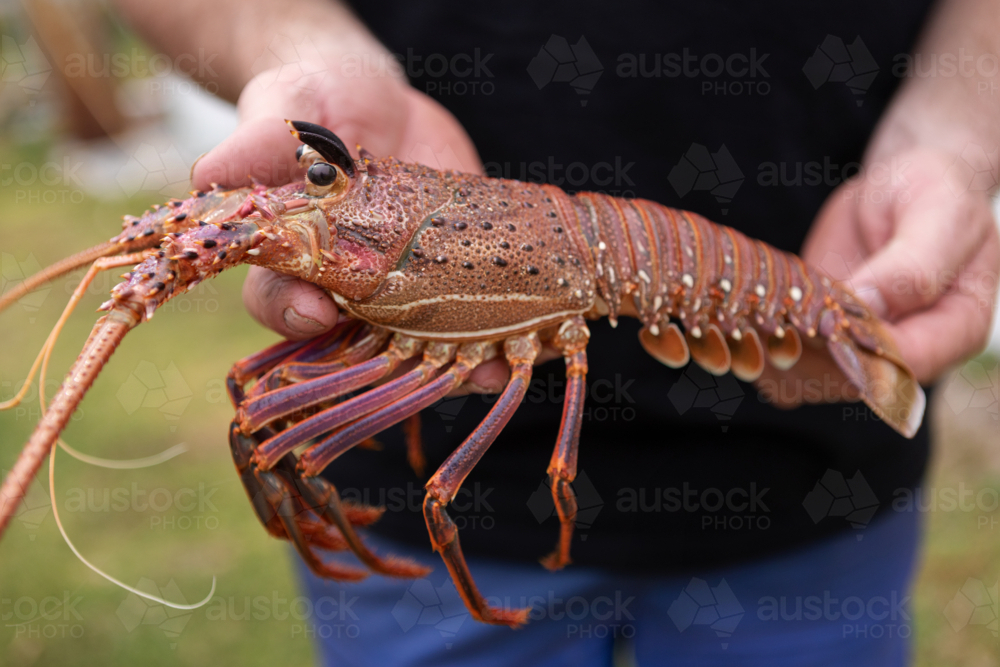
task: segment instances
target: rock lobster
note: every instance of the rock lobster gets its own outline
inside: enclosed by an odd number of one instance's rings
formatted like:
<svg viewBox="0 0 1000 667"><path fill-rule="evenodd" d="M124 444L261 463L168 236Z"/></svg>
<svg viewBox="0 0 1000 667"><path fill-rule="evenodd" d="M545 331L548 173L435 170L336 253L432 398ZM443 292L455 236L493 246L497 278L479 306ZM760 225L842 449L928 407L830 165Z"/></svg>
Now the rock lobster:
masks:
<svg viewBox="0 0 1000 667"><path fill-rule="evenodd" d="M282 342L235 364L226 384L237 413L229 433L233 459L259 518L272 535L290 540L314 573L338 580L361 580L367 571L321 558L316 549L351 550L372 572L399 577L422 577L427 570L408 560L373 554L354 529L378 519L380 509L342 502L334 485L318 475L340 454L421 411L464 383L475 367L503 353L511 378L486 418L427 482L423 509L433 548L440 553L472 616L483 622L516 626L527 621L528 610L490 607L473 581L447 508L468 475L522 401L543 342L556 347L566 360L567 385L561 426L547 474L561 524L557 547L541 561L552 570L568 565L576 511L574 489L587 368L588 318L632 316L642 320L641 343L652 357L674 368L693 360L714 375L730 372L745 382L760 377L766 357L779 369L791 368L802 352L801 334L824 341L829 354L869 407L891 427L911 438L922 421L924 394L879 321L843 286L807 267L800 259L693 214L642 200L626 200L593 193L568 194L556 187L442 171L372 156L361 148L355 161L337 136L319 125L289 120L306 179L279 187L214 188L125 219L123 232L106 243L69 258L32 277L0 300L0 309L47 280L92 262L82 288L101 270L135 264L100 310L105 311L0 491L0 532L79 402L127 332L152 316L159 305L226 269L248 263L305 279L326 289L348 318L328 333L306 342ZM418 468L420 453L416 442L410 460Z"/></svg>

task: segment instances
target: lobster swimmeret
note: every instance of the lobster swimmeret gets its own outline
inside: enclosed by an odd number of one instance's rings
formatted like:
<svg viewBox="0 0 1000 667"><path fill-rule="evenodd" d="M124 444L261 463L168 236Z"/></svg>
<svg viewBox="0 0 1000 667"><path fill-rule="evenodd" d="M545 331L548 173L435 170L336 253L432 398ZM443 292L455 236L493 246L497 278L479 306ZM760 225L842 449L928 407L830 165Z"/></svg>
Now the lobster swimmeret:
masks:
<svg viewBox="0 0 1000 667"><path fill-rule="evenodd" d="M587 368L587 318L633 316L642 320L641 343L653 357L674 368L693 360L708 371L752 381L762 373L766 355L779 370L795 365L803 348L800 334L825 340L829 354L873 411L902 434L912 438L922 419L925 396L882 326L846 289L804 265L800 259L693 214L642 200L625 200L592 193L569 195L556 187L447 172L362 153L356 162L333 132L307 122L290 122L306 179L285 186L211 190L126 220L124 232L110 241L49 268L0 300L0 309L44 281L94 261L86 282L101 269L138 263L115 289L83 350L0 490L0 532L83 396L126 333L168 300L228 268L247 263L299 277L327 289L349 319L311 342L283 342L235 364L227 383L237 414L230 431L231 453L256 511L270 533L292 541L313 572L342 581L362 579L367 571L322 559L316 549L351 550L372 572L414 578L427 571L409 560L375 555L354 530L377 519L381 509L342 503L334 486L318 475L340 454L425 408L461 385L478 365L503 353L511 369L510 380L487 417L429 480L423 508L433 548L440 553L472 615L480 621L516 626L526 621L528 610L491 608L479 592L466 565L447 505L522 400L543 342L558 348L567 363L567 385L561 428L547 473L561 524L557 548L542 561L551 570L567 565L577 506L573 492ZM363 393L354 392L390 377L401 365L409 370ZM292 450L312 442L299 457ZM419 468L419 450L410 459Z"/></svg>

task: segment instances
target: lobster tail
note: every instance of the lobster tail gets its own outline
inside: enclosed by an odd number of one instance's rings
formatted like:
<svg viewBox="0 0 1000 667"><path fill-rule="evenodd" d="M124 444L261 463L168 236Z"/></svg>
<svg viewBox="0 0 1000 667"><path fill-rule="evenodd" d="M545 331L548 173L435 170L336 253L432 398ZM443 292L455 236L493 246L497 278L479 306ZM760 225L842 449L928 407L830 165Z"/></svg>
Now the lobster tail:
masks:
<svg viewBox="0 0 1000 667"><path fill-rule="evenodd" d="M858 390L861 398L882 420L908 438L912 438L921 424L926 404L925 395L911 369L903 362L891 336L884 326L848 293L835 287L834 295L837 305L836 309L826 311L820 321L819 331L827 339L827 347L834 360L850 381Z"/></svg>

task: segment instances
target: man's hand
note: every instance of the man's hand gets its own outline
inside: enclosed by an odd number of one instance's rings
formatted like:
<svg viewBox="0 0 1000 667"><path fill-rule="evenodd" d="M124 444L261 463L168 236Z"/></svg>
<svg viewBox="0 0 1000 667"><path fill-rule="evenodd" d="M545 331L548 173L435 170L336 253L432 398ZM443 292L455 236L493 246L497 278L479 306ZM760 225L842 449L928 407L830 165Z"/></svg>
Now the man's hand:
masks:
<svg viewBox="0 0 1000 667"><path fill-rule="evenodd" d="M932 383L950 366L982 350L987 341L996 298L997 271L1000 266L1000 242L987 191L971 179L965 164L958 156L922 147L892 157L890 163L870 163L864 173L835 190L820 213L803 248L803 258L846 282L886 323L901 352L921 383ZM848 275L835 275L847 268Z"/></svg>
<svg viewBox="0 0 1000 667"><path fill-rule="evenodd" d="M229 188L247 184L250 177L271 185L302 177L295 159L296 142L287 129L284 118L315 122L330 128L350 146L360 144L379 157L391 155L417 161L428 156L438 161L431 166L475 172L481 169L475 149L458 123L443 107L386 71L384 76L351 77L323 63L303 63L300 68L268 70L251 80L239 98L240 125L235 133L198 161L193 172L194 187L206 188L212 181ZM332 327L339 317L335 305L318 286L253 266L244 287L244 300L251 314L264 325L291 339L312 337Z"/></svg>

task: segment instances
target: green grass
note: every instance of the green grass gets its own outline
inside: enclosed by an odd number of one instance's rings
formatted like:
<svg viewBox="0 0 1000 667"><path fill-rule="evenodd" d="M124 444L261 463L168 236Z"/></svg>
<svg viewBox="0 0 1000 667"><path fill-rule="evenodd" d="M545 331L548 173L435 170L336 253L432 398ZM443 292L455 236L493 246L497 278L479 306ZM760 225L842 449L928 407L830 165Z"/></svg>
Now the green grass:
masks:
<svg viewBox="0 0 1000 667"><path fill-rule="evenodd" d="M69 665L310 664L313 650L295 617L233 620L229 611L242 612L248 600L292 599L298 594L288 547L263 533L232 467L225 439L232 411L220 384L232 362L276 340L274 335L255 325L244 310L239 297L243 271L235 270L179 299L128 336L91 391L65 435L69 444L90 455L127 459L151 455L183 442L190 450L172 461L144 470L110 470L86 465L60 452L55 492L66 528L85 556L129 585L147 579L192 603L204 597L214 576L219 584L210 607L177 617L131 605L128 594L92 573L71 554L57 532L43 483L32 489L28 509L13 521L0 546L0 665ZM929 512L922 568L914 603L914 628L919 666L999 665L1000 645L984 624L953 629L943 611L970 576L990 587L1000 576L1000 510ZM5 278L16 279L16 263L33 257L41 266L106 239L117 230L121 213L139 213L148 202L25 203L16 191L0 187L0 250ZM977 490L1000 488L1000 441L996 422L985 409L951 410L940 399L936 402L938 453L930 486L957 488L960 483ZM11 397L76 282L67 278L0 315L0 400ZM53 359L49 395L77 354L95 319L94 310L117 279L100 279L65 330ZM37 395L31 394L23 407L0 414L0 470L9 469L39 416ZM172 420L156 407L139 407L141 388L130 376L151 366L160 372L175 369L182 381L172 383L170 399L190 399ZM161 511L130 506L143 500L134 490L153 494ZM186 501L202 487L210 497L203 507L188 508ZM48 617L33 618L32 608L45 603ZM49 606L68 599L72 609ZM180 493L181 507L165 500Z"/></svg>
<svg viewBox="0 0 1000 667"><path fill-rule="evenodd" d="M239 300L244 271L236 270L198 288L157 313L153 321L131 332L104 371L64 435L71 446L93 456L128 459L151 455L183 442L190 451L156 467L139 470L109 470L84 464L61 452L57 464L56 495L64 525L84 556L132 586L144 578L180 594L190 603L203 598L217 576L213 621L204 608L171 620L161 607L146 613L125 603L129 594L94 574L73 556L56 529L44 483L32 489L29 499L35 510L15 518L0 545L0 665L147 664L310 664L313 646L301 637L302 624L295 617L219 621L219 604L242 611L245 598L293 598L298 595L288 548L266 535L251 509L229 456L226 434L232 411L221 382L232 362L276 340L276 336L253 323ZM122 213L140 213L148 202L23 204L16 192L0 188L0 250L5 278L17 278L14 263L34 257L41 266L106 239L117 231ZM10 399L79 278L57 280L35 309L19 303L0 315L0 399ZM53 359L48 392L50 396L82 345L96 317L94 312L122 271L113 271L92 289L65 330ZM21 407L0 414L0 469L8 471L38 418L39 398L33 392ZM178 418L169 420L158 407L140 407L133 371L151 366L159 371L177 368L167 399L190 400L174 404ZM44 603L46 614L37 619L37 606ZM203 487L201 508L193 502ZM142 509L151 493L154 506ZM60 605L68 598L72 604L65 612Z"/></svg>

